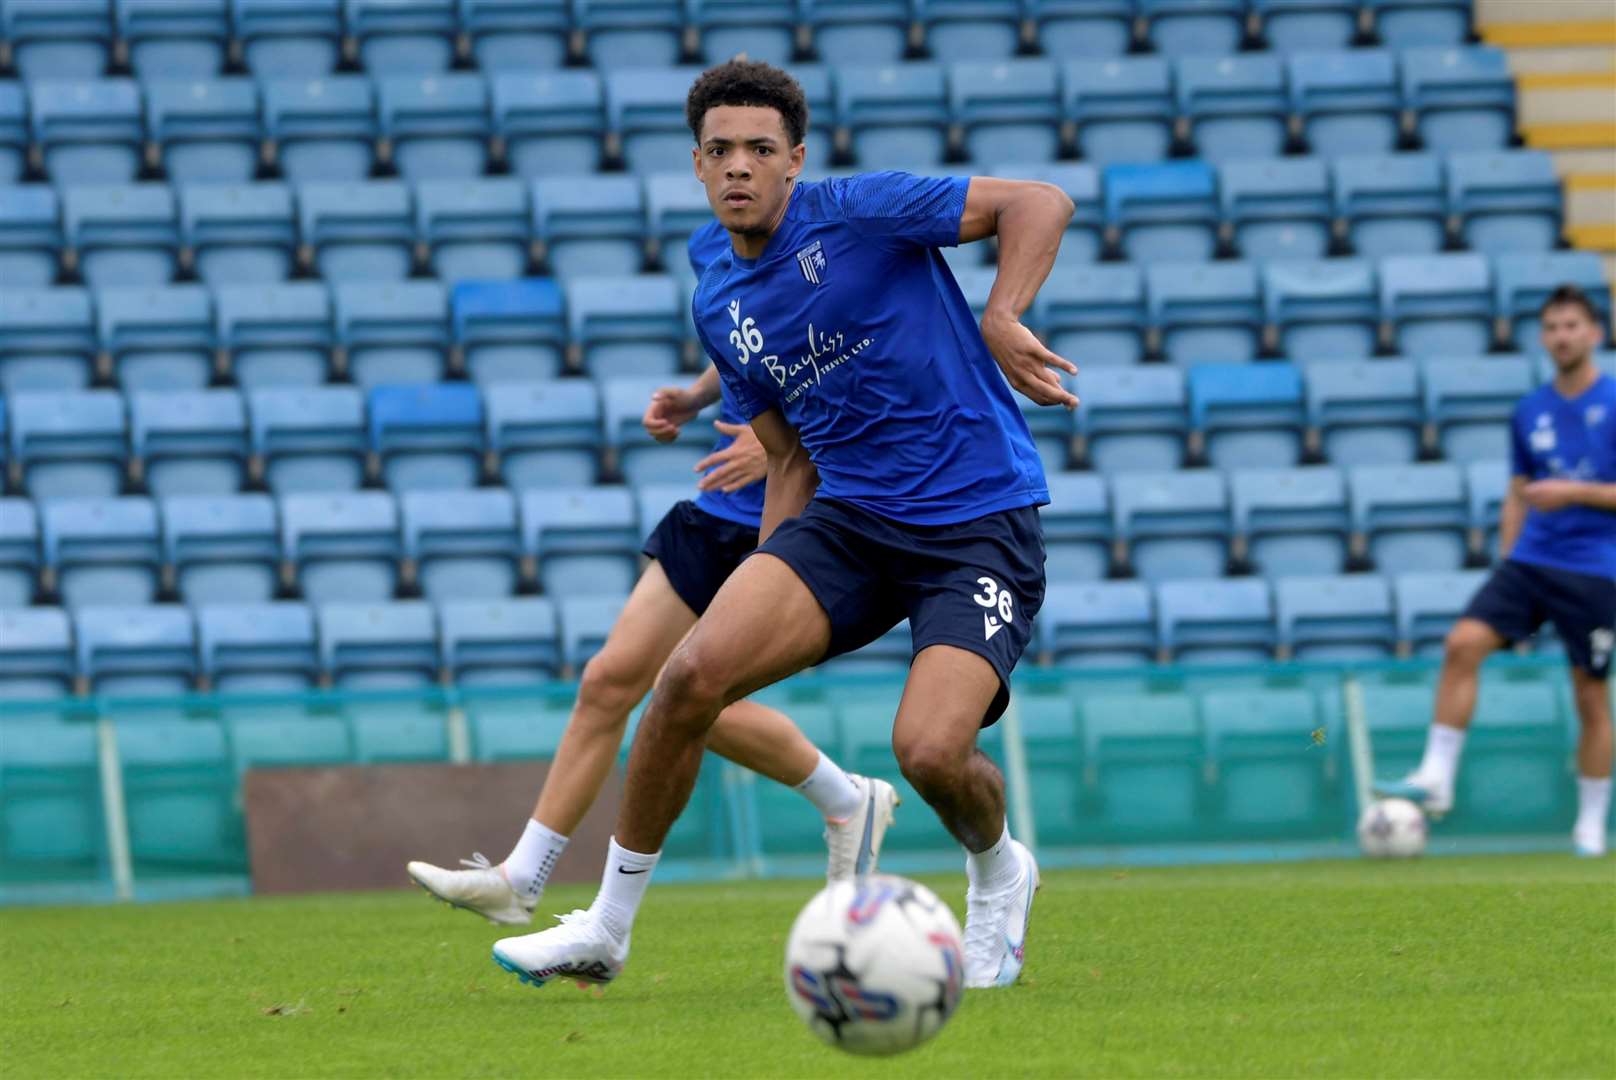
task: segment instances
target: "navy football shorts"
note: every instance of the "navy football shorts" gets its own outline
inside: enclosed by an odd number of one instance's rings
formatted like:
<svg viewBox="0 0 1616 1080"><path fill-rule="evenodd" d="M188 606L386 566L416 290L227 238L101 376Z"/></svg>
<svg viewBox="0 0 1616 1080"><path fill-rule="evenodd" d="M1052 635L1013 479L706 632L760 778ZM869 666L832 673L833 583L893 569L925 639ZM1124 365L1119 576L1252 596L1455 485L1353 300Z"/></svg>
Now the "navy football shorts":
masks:
<svg viewBox="0 0 1616 1080"><path fill-rule="evenodd" d="M698 616L704 613L724 582L757 546L758 531L705 512L688 499L674 504L642 547L644 554L660 563L675 593Z"/></svg>
<svg viewBox="0 0 1616 1080"><path fill-rule="evenodd" d="M804 582L829 617L832 638L825 658L852 652L882 636L906 617L911 624L912 656L931 645L946 644L980 655L990 662L1000 678L1001 688L984 719L984 726L995 722L1007 707L1010 673L1032 639L1032 621L1043 603L1045 552L1040 517L1033 506L1004 511L961 523L937 526L917 526L897 522L831 498L813 498L801 516L782 523L759 549L784 561Z"/></svg>
<svg viewBox="0 0 1616 1080"><path fill-rule="evenodd" d="M1616 634L1616 580L1506 559L1471 600L1464 616L1484 622L1511 642L1531 637L1545 621L1553 624L1566 649L1571 664L1602 680L1608 676Z"/></svg>

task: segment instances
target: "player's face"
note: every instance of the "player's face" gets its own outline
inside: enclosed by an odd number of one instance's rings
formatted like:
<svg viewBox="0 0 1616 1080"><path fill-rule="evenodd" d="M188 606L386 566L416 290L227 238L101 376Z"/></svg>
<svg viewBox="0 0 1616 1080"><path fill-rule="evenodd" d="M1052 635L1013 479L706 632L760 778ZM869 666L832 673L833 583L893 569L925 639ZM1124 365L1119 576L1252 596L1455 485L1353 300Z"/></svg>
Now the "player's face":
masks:
<svg viewBox="0 0 1616 1080"><path fill-rule="evenodd" d="M1552 358L1558 371L1570 371L1588 360L1602 338L1600 324L1589 317L1579 304L1560 304L1550 308L1541 316L1541 340L1544 348Z"/></svg>
<svg viewBox="0 0 1616 1080"><path fill-rule="evenodd" d="M729 232L746 236L768 236L783 216L792 183L803 167L804 146L790 144L780 112L772 108L752 106L720 106L709 109L703 118L701 143L693 150L696 175L702 181L715 216Z"/></svg>

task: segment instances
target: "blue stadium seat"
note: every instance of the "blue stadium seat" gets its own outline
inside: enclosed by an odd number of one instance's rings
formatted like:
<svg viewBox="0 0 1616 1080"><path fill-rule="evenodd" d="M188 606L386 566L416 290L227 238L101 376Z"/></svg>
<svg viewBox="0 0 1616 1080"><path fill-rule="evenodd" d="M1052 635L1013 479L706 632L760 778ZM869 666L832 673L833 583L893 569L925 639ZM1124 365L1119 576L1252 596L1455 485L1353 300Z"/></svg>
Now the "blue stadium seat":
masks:
<svg viewBox="0 0 1616 1080"><path fill-rule="evenodd" d="M0 186L0 280L9 288L41 288L50 286L57 278L64 239L59 217L59 201L54 189L43 185ZM0 178L0 185L9 185L9 181Z"/></svg>
<svg viewBox="0 0 1616 1080"><path fill-rule="evenodd" d="M29 140L27 107L20 81L0 82L0 184L11 185L20 181L25 171Z"/></svg>
<svg viewBox="0 0 1616 1080"><path fill-rule="evenodd" d="M526 179L542 176L573 175L593 172L600 166L606 115L601 81L596 72L584 70L561 70L530 74L502 73L492 79L492 106L495 131L504 141L511 172Z"/></svg>
<svg viewBox="0 0 1616 1080"><path fill-rule="evenodd" d="M1510 255L1552 251L1559 241L1561 221L1561 191L1551 155L1540 151L1511 151L1492 153L1455 153L1447 158L1448 210L1459 218L1459 231L1468 249L1491 255Z"/></svg>
<svg viewBox="0 0 1616 1080"><path fill-rule="evenodd" d="M1081 583L1054 582L1049 585L1036 624L1041 651L1050 662L1065 667L1118 667L1153 662L1158 651L1152 593L1148 584L1132 581Z"/></svg>
<svg viewBox="0 0 1616 1080"><path fill-rule="evenodd" d="M110 885L97 732L94 724L64 721L45 715L46 705L36 717L14 716L0 732L0 814L6 826L0 837L0 860L4 861L8 883L20 879L83 883L103 889ZM26 696L46 696L25 691Z"/></svg>
<svg viewBox="0 0 1616 1080"><path fill-rule="evenodd" d="M1103 478L1091 473L1066 472L1049 474L1047 481L1051 501L1039 509L1046 550L1045 576L1054 581L1098 580L1105 577L1109 566L1113 529L1107 489Z"/></svg>
<svg viewBox="0 0 1616 1080"><path fill-rule="evenodd" d="M1203 261L1211 258L1216 248L1218 209L1215 174L1210 166L1196 160L1151 165L1107 165L1104 178L1107 219L1120 233L1122 250L1128 259L1143 263L1169 261Z"/></svg>
<svg viewBox="0 0 1616 1080"><path fill-rule="evenodd" d="M948 86L952 120L962 128L967 155L977 163L1022 162L1053 162L1060 150L1061 99L1056 64L1042 60L955 63L948 71Z"/></svg>
<svg viewBox="0 0 1616 1080"><path fill-rule="evenodd" d="M1172 139L1174 105L1169 62L1157 57L1124 57L1100 61L1067 62L1062 66L1063 105L1066 118L1077 124L1077 143L1082 156L1097 165L1159 161L1166 159Z"/></svg>
<svg viewBox="0 0 1616 1080"><path fill-rule="evenodd" d="M63 697L71 691L76 668L70 623L66 612L56 607L19 607L0 608L0 699L11 700ZM16 730L8 724L7 730Z"/></svg>
<svg viewBox="0 0 1616 1080"><path fill-rule="evenodd" d="M1342 576L1310 576L1282 577L1273 584L1280 643L1288 649L1292 659L1307 662L1341 662L1385 660L1394 655L1398 637L1388 579L1375 575L1362 574Z"/></svg>
<svg viewBox="0 0 1616 1080"><path fill-rule="evenodd" d="M555 599L594 594L627 594L637 578L640 543L632 494L624 487L530 489L520 496L520 520L524 555L538 559L538 571L544 592Z"/></svg>
<svg viewBox="0 0 1616 1080"><path fill-rule="evenodd" d="M136 874L193 873L240 873L246 869L241 839L241 818L223 724L189 718L169 710L154 718L149 705L130 722L118 725L117 746L133 869Z"/></svg>
<svg viewBox="0 0 1616 1080"><path fill-rule="evenodd" d="M1338 835L1341 829L1340 791L1337 785L1338 732L1320 723L1318 700L1309 688L1214 690L1202 696L1199 703L1205 732L1207 760L1216 768L1212 829L1247 842L1256 838L1315 837Z"/></svg>
<svg viewBox="0 0 1616 1080"><path fill-rule="evenodd" d="M1127 52L1132 38L1135 13L1133 0L1025 0L1024 6L1028 19L1033 23L1044 54L1053 57L1086 58L1117 57Z"/></svg>
<svg viewBox="0 0 1616 1080"><path fill-rule="evenodd" d="M800 0L804 19L811 28L815 50L822 59L841 65L895 63L904 57L912 14L909 0Z"/></svg>
<svg viewBox="0 0 1616 1080"><path fill-rule="evenodd" d="M667 514L679 502L693 499L695 495L689 484L648 484L634 488L636 508L642 543L649 538Z"/></svg>
<svg viewBox="0 0 1616 1080"><path fill-rule="evenodd" d="M160 148L162 162L169 179L176 183L245 183L252 180L257 170L261 137L257 84L248 78L184 81L163 78L143 85L147 130L152 141Z"/></svg>
<svg viewBox="0 0 1616 1080"><path fill-rule="evenodd" d="M1534 351L1539 345L1539 313L1544 302L1562 284L1570 283L1582 288L1601 316L1609 333L1611 283L1606 283L1603 259L1596 253L1580 251L1497 256L1493 261L1496 313L1510 325L1514 347Z"/></svg>
<svg viewBox="0 0 1616 1080"><path fill-rule="evenodd" d="M290 275L297 244L291 188L279 183L243 184L186 184L178 190L182 242L193 254L196 275L210 285L284 282Z"/></svg>
<svg viewBox="0 0 1616 1080"><path fill-rule="evenodd" d="M505 489L491 488L454 491L406 491L400 498L405 556L413 562L414 574L424 597L439 602L451 600L481 601L506 598L516 591L520 551L515 500Z"/></svg>
<svg viewBox="0 0 1616 1080"><path fill-rule="evenodd" d="M1301 118L1303 130L1313 153L1328 157L1390 153L1397 147L1402 100L1399 93L1396 57L1391 52L1380 50L1345 50L1341 51L1292 53L1286 59L1293 112Z"/></svg>
<svg viewBox="0 0 1616 1080"><path fill-rule="evenodd" d="M245 390L275 387L317 386L326 380L330 353L335 341L330 294L324 285L315 281L280 284L228 286L214 290L217 345L229 353L234 381Z"/></svg>
<svg viewBox="0 0 1616 1080"><path fill-rule="evenodd" d="M459 688L470 726L472 760L487 762L553 759L570 719L571 701L547 695L540 696L528 694L511 695L498 686L489 691L479 691L474 685ZM532 678L524 677L511 681L532 682ZM476 675L475 668L467 674Z"/></svg>
<svg viewBox="0 0 1616 1080"><path fill-rule="evenodd" d="M1375 28L1380 38L1391 47L1401 49L1465 44L1470 31L1471 0L1368 0L1366 5L1373 14Z"/></svg>
<svg viewBox="0 0 1616 1080"><path fill-rule="evenodd" d="M449 284L467 279L492 280L520 278L528 262L529 218L527 192L523 182L510 176L466 181L427 181L415 186L418 235L428 246L430 263L437 278Z"/></svg>
<svg viewBox="0 0 1616 1080"><path fill-rule="evenodd" d="M436 180L469 180L481 177L487 167L490 126L489 87L479 74L452 73L381 78L377 83L377 104L381 133L390 141L392 163L402 177L411 181Z"/></svg>
<svg viewBox="0 0 1616 1080"><path fill-rule="evenodd" d="M377 603L391 599L398 579L398 563L402 550L398 529L398 511L393 497L381 491L288 494L279 498L283 553L292 569L282 575L296 578L304 598L313 603Z"/></svg>
<svg viewBox="0 0 1616 1080"><path fill-rule="evenodd" d="M1177 469L1182 463L1189 424L1183 372L1167 366L1090 367L1078 375L1076 389L1080 402L1076 415L1076 427L1084 457L1093 469L1106 473L1135 470L1159 471Z"/></svg>
<svg viewBox="0 0 1616 1080"><path fill-rule="evenodd" d="M1485 256L1474 254L1392 257L1381 262L1379 270L1382 317L1392 325L1397 351L1409 356L1447 356L1486 353L1493 337L1493 299L1489 263Z"/></svg>
<svg viewBox="0 0 1616 1080"><path fill-rule="evenodd" d="M1281 53L1331 51L1345 49L1351 46L1358 31L1360 4L1357 0L1250 0L1252 10L1261 18L1264 37L1270 48Z"/></svg>
<svg viewBox="0 0 1616 1080"><path fill-rule="evenodd" d="M113 184L132 182L139 169L144 135L139 87L131 80L119 79L77 81L50 78L29 83L28 92L33 139L39 147L46 173L56 185Z"/></svg>
<svg viewBox="0 0 1616 1080"><path fill-rule="evenodd" d="M245 65L259 80L297 77L312 78L331 74L337 66L343 32L340 0L232 0L235 35L240 42Z"/></svg>
<svg viewBox="0 0 1616 1080"><path fill-rule="evenodd" d="M585 51L591 65L600 69L662 67L678 63L682 50L682 33L686 4L679 0L576 0L574 11L577 26L586 34Z"/></svg>
<svg viewBox="0 0 1616 1080"><path fill-rule="evenodd" d="M375 141L380 133L375 114L375 94L371 81L361 76L346 75L272 79L262 84L265 135L273 141L282 174L293 183L361 182L369 176L376 158Z"/></svg>
<svg viewBox="0 0 1616 1080"><path fill-rule="evenodd" d="M279 534L273 498L263 494L219 496L174 496L160 501L164 562L173 569L176 589L187 604L262 603L274 598L280 562Z"/></svg>
<svg viewBox="0 0 1616 1080"><path fill-rule="evenodd" d="M316 612L321 666L338 688L353 690L385 690L426 687L435 683L440 665L434 606L422 600L386 603L339 602L320 604Z"/></svg>
<svg viewBox="0 0 1616 1080"><path fill-rule="evenodd" d="M99 77L107 67L114 32L110 4L105 0L9 0L0 11L0 30L11 45L13 61L18 73L29 82L47 78L88 79Z"/></svg>
<svg viewBox="0 0 1616 1080"><path fill-rule="evenodd" d="M395 0L343 0L347 32L357 40L361 65L367 72L392 74L429 73L447 70L453 61L455 35L458 30L455 0L410 0L402 4Z"/></svg>
<svg viewBox="0 0 1616 1080"><path fill-rule="evenodd" d="M123 397L111 390L64 392L21 392L9 395L9 464L12 489L23 488L37 501L59 498L106 498L117 494L122 487L128 451Z"/></svg>
<svg viewBox="0 0 1616 1080"><path fill-rule="evenodd" d="M1274 54L1257 53L1242 55L1181 56L1175 63L1176 98L1179 114L1188 119L1191 137L1200 158L1217 164L1243 158L1272 158L1284 153L1289 109L1282 59Z"/></svg>
<svg viewBox="0 0 1616 1080"><path fill-rule="evenodd" d="M401 280L410 273L415 240L415 228L411 190L397 180L360 183L309 183L297 187L300 236L317 274L333 284L348 281L375 283Z"/></svg>
<svg viewBox="0 0 1616 1080"><path fill-rule="evenodd" d="M945 62L1003 60L1015 55L1019 43L1024 5L1018 2L1005 3L1000 0L917 0L917 13L924 27L927 50L934 59ZM1050 97L1054 96L1052 79Z"/></svg>
<svg viewBox="0 0 1616 1080"><path fill-rule="evenodd" d="M1139 13L1149 21L1147 37L1157 52L1170 56L1189 54L1229 54L1237 49L1244 35L1246 0L1137 0Z"/></svg>
<svg viewBox="0 0 1616 1080"><path fill-rule="evenodd" d="M232 389L190 391L138 391L129 396L130 440L133 454L142 468L147 488L156 496L233 494L241 488L249 448L245 407L240 395Z"/></svg>
<svg viewBox="0 0 1616 1080"><path fill-rule="evenodd" d="M129 605L113 599L99 600L95 606L80 606L73 614L78 667L94 694L113 696L177 695L189 692L198 667L194 627L189 610L177 605Z"/></svg>
<svg viewBox="0 0 1616 1080"><path fill-rule="evenodd" d="M227 46L231 33L229 0L114 0L118 35L127 45L130 66L138 77L145 79L177 78L204 79L215 75L225 66Z"/></svg>
<svg viewBox="0 0 1616 1080"><path fill-rule="evenodd" d="M63 221L69 244L76 250L80 275L91 288L159 284L171 280L176 272L180 242L173 189L162 183L121 186L79 186L66 188L63 194Z"/></svg>
<svg viewBox="0 0 1616 1080"><path fill-rule="evenodd" d="M1367 358L1375 352L1379 314L1374 265L1363 259L1334 259L1315 262L1270 262L1263 267L1263 288L1268 323L1277 329L1281 353L1298 360Z"/></svg>
<svg viewBox="0 0 1616 1080"><path fill-rule="evenodd" d="M1158 634L1163 651L1180 664L1234 664L1261 663L1270 659L1278 643L1268 582L1252 578L1166 581L1155 586Z"/></svg>
<svg viewBox="0 0 1616 1080"><path fill-rule="evenodd" d="M1443 652L1443 644L1454 622L1465 610L1474 594L1487 579L1488 571L1461 571L1457 572L1414 572L1397 574L1393 581L1399 639L1413 656L1440 657Z"/></svg>
<svg viewBox="0 0 1616 1080"><path fill-rule="evenodd" d="M626 595L608 595L604 596L569 596L558 600L564 662L574 678L581 676L585 665L602 647L615 624L626 600Z"/></svg>
<svg viewBox="0 0 1616 1080"><path fill-rule="evenodd" d="M619 277L579 277L570 282L567 289L567 311L570 339L581 351L582 366L597 382L623 376L669 376L678 371L685 332L680 292L672 277L646 275Z"/></svg>
<svg viewBox="0 0 1616 1080"><path fill-rule="evenodd" d="M689 436L669 444L658 443L644 430L641 420L652 393L668 381L662 377L615 378L604 384L602 400L606 446L615 459L617 470L633 487L651 483L689 483L695 475L693 466L710 452L712 443L703 438ZM708 407L688 426L692 433L711 430L710 425L718 416L716 407Z"/></svg>
<svg viewBox="0 0 1616 1080"><path fill-rule="evenodd" d="M593 485L597 478L602 436L600 396L595 384L586 379L554 381L502 382L487 384L486 416L488 445L498 454L501 479L513 490L550 486L568 487Z"/></svg>
<svg viewBox="0 0 1616 1080"><path fill-rule="evenodd" d="M1287 362L1253 364L1205 364L1191 368L1187 377L1191 430L1203 436L1207 456L1213 465L1223 468L1248 468L1296 464L1300 460L1305 417L1300 370Z"/></svg>
<svg viewBox="0 0 1616 1080"><path fill-rule="evenodd" d="M1104 365L1131 365L1143 358L1146 315L1143 274L1138 266L1122 264L1102 264L1091 266L1076 266L1048 278L1036 302L1043 310L1042 320L1050 349L1088 368Z"/></svg>
<svg viewBox="0 0 1616 1080"><path fill-rule="evenodd" d="M1099 841L1117 843L1170 839L1205 828L1207 765L1204 761L1204 742L1193 696L1182 693L1125 694L1110 692L1079 702L1093 820L1084 833Z"/></svg>
<svg viewBox="0 0 1616 1080"><path fill-rule="evenodd" d="M1504 52L1487 46L1452 48L1408 49L1399 56L1405 104L1416 114L1415 128L1427 150L1444 153L1499 150L1509 146L1515 127L1515 84Z"/></svg>
<svg viewBox="0 0 1616 1080"><path fill-rule="evenodd" d="M1263 316L1256 266L1251 263L1173 263L1156 263L1145 268L1151 325L1160 333L1163 351L1170 362L1181 365L1254 361L1259 350Z"/></svg>
<svg viewBox="0 0 1616 1080"><path fill-rule="evenodd" d="M647 173L666 170L674 163L688 160L693 140L684 115L684 105L689 88L698 72L694 68L669 68L611 69L605 73L605 98L608 132L619 138L622 156L630 172Z"/></svg>
<svg viewBox="0 0 1616 1080"><path fill-rule="evenodd" d="M27 390L71 390L87 386L91 379L93 358L98 351L89 292L82 288L54 288L36 289L9 286L0 290L0 387L7 395Z"/></svg>
<svg viewBox="0 0 1616 1080"><path fill-rule="evenodd" d="M1229 474L1234 531L1249 561L1258 573L1269 578L1340 573L1346 560L1349 523L1344 473L1325 465L1299 468L1239 468Z"/></svg>
<svg viewBox="0 0 1616 1080"><path fill-rule="evenodd" d="M1458 359L1431 359L1422 364L1425 412L1444 457L1452 462L1465 463L1487 460L1508 460L1511 456L1511 423L1516 403L1534 388L1535 379L1531 363L1523 358L1481 357Z"/></svg>
<svg viewBox="0 0 1616 1080"><path fill-rule="evenodd" d="M1063 268L1071 264L1085 264L1097 261L1102 247L1105 222L1099 170L1088 164L1060 162L1051 164L1021 163L994 167L988 174L1006 178L1042 181L1059 187L1073 200L1075 211L1062 238L1060 249L1056 257L1056 265Z"/></svg>
<svg viewBox="0 0 1616 1080"><path fill-rule="evenodd" d="M467 375L479 385L555 377L561 373L566 345L566 326L562 295L555 282L544 278L497 282L463 281L455 286L452 295L453 337L462 349Z"/></svg>
<svg viewBox="0 0 1616 1080"><path fill-rule="evenodd" d="M1317 259L1328 255L1333 218L1329 174L1325 161L1311 158L1225 162L1219 169L1219 191L1224 220L1231 226L1235 245L1246 259Z"/></svg>
<svg viewBox="0 0 1616 1080"><path fill-rule="evenodd" d="M55 588L65 606L72 608L88 604L148 604L158 594L160 555L158 519L155 504L147 498L58 498L40 504L42 549L45 566L54 572Z"/></svg>
<svg viewBox="0 0 1616 1080"><path fill-rule="evenodd" d="M38 516L34 504L26 498L0 498L0 608L27 606L35 593L39 558L39 535Z"/></svg>
<svg viewBox="0 0 1616 1080"><path fill-rule="evenodd" d="M544 177L532 183L533 236L543 244L545 259L552 273L565 278L583 274L618 275L638 273L644 260L645 211L639 180L626 176L599 176L580 184L576 178Z"/></svg>
<svg viewBox="0 0 1616 1080"><path fill-rule="evenodd" d="M500 600L460 600L439 604L440 637L443 668L460 687L534 683L558 677L562 668L562 653L555 605L547 599L526 597ZM530 702L519 702L523 709L530 708Z"/></svg>
<svg viewBox="0 0 1616 1080"><path fill-rule="evenodd" d="M809 129L804 135L805 155L805 167L818 173L829 168L836 128L835 98L833 94L831 70L823 64L805 64L791 67L791 73L802 89L810 110Z"/></svg>
<svg viewBox="0 0 1616 1080"><path fill-rule="evenodd" d="M1396 155L1340 157L1331 163L1336 212L1346 223L1348 239L1360 257L1379 258L1394 255L1426 255L1439 253L1444 245L1447 212L1443 184L1443 165L1438 155L1400 154Z"/></svg>
<svg viewBox="0 0 1616 1080"><path fill-rule="evenodd" d="M797 3L772 3L767 0L692 0L688 22L700 35L700 53L708 64L720 63L740 53L746 53L750 59L763 61L781 67L788 65L796 48Z"/></svg>
<svg viewBox="0 0 1616 1080"><path fill-rule="evenodd" d="M1338 466L1411 464L1418 457L1423 413L1417 365L1400 361L1356 361L1314 364L1305 369L1305 386L1309 427L1313 428L1326 459Z"/></svg>
<svg viewBox="0 0 1616 1080"><path fill-rule="evenodd" d="M1511 464L1504 460L1473 462L1466 467L1466 489L1469 505L1469 522L1471 530L1470 549L1473 554L1492 562L1496 553L1502 504L1511 485Z"/></svg>
<svg viewBox="0 0 1616 1080"><path fill-rule="evenodd" d="M444 288L434 280L417 281L370 283L339 283L334 290L338 341L347 351L349 376L365 390L387 384L435 383L444 373L449 342L448 302Z"/></svg>
<svg viewBox="0 0 1616 1080"><path fill-rule="evenodd" d="M1222 575L1227 563L1232 526L1224 477L1211 469L1167 472L1129 472L1114 474L1110 479L1116 534L1127 546L1130 564L1139 577L1152 582L1178 578L1210 578Z"/></svg>
<svg viewBox="0 0 1616 1080"><path fill-rule="evenodd" d="M380 457L381 474L387 486L395 492L474 488L479 475L484 444L482 403L476 387L462 383L383 385L369 390L368 414L371 449Z"/></svg>
<svg viewBox="0 0 1616 1080"><path fill-rule="evenodd" d="M559 68L566 60L570 28L570 1L564 0L460 0L461 26L469 37L477 68L485 73L530 71L536 68Z"/></svg>
<svg viewBox="0 0 1616 1080"><path fill-rule="evenodd" d="M350 722L342 716L311 717L300 712L259 705L243 716L240 706L226 709L225 716L229 725L232 765L238 776L250 769L348 765L356 763Z"/></svg>
<svg viewBox="0 0 1616 1080"><path fill-rule="evenodd" d="M216 341L210 294L199 284L164 287L102 288L96 295L98 332L103 353L111 359L113 374L126 391L199 389L208 385L213 370Z"/></svg>
<svg viewBox="0 0 1616 1080"><path fill-rule="evenodd" d="M704 186L687 170L683 172L653 174L644 178L645 216L648 228L647 236L656 241L662 265L666 271L677 277L686 277L692 274L687 255L688 237L713 217Z"/></svg>
<svg viewBox="0 0 1616 1080"><path fill-rule="evenodd" d="M275 494L356 491L363 479L364 457L367 448L363 393L351 386L322 387L273 387L251 390L247 393L254 460L250 467Z"/></svg>
<svg viewBox="0 0 1616 1080"><path fill-rule="evenodd" d="M1465 557L1468 511L1462 472L1452 465L1432 463L1403 466L1358 466L1348 471L1355 540L1383 571L1445 572L1459 569Z"/></svg>
<svg viewBox="0 0 1616 1080"><path fill-rule="evenodd" d="M937 65L911 63L874 67L838 67L834 81L839 124L849 133L849 144L860 169L867 171L901 168L922 171L942 164L946 152L949 108L943 68Z"/></svg>
<svg viewBox="0 0 1616 1080"><path fill-rule="evenodd" d="M212 690L223 693L256 692L260 693L297 692L314 688L319 669L313 613L302 603L221 602L205 604L195 609L201 672L209 679Z"/></svg>

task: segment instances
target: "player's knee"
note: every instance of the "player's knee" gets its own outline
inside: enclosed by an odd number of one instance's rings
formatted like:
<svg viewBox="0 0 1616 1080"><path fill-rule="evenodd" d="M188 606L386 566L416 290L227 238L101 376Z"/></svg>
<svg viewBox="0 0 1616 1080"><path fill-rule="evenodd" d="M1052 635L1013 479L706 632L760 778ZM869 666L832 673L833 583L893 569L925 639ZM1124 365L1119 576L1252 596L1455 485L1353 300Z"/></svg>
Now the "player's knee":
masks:
<svg viewBox="0 0 1616 1080"><path fill-rule="evenodd" d="M967 757L951 747L934 740L912 738L904 740L895 739L893 749L902 773L917 790L923 792L950 787L961 775Z"/></svg>
<svg viewBox="0 0 1616 1080"><path fill-rule="evenodd" d="M1445 643L1445 657L1450 662L1472 667L1479 666L1494 649L1496 644L1493 633L1485 626L1470 620L1459 620L1448 633Z"/></svg>
<svg viewBox="0 0 1616 1080"><path fill-rule="evenodd" d="M613 715L620 713L626 715L643 696L645 688L643 676L629 664L606 652L596 654L586 663L580 679L579 695L581 702L587 703L593 710Z"/></svg>
<svg viewBox="0 0 1616 1080"><path fill-rule="evenodd" d="M688 642L675 651L666 664L657 683L656 695L665 712L673 716L692 715L716 716L725 704L724 697L725 685L712 664L703 661L697 650L690 648Z"/></svg>

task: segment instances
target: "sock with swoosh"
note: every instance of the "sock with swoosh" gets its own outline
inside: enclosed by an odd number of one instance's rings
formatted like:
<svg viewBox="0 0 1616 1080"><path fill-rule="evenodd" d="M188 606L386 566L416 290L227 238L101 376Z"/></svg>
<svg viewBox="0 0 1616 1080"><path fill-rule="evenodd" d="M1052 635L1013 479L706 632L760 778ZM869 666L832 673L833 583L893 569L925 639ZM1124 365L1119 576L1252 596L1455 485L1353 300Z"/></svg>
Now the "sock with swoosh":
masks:
<svg viewBox="0 0 1616 1080"><path fill-rule="evenodd" d="M968 853L967 863L968 879L971 885L992 894L1009 886L1015 879L1020 867L1011 844L1011 838L1007 821L1002 835L992 846L981 852Z"/></svg>
<svg viewBox="0 0 1616 1080"><path fill-rule="evenodd" d="M827 820L845 822L860 809L865 800L865 795L847 774L821 751L816 766L806 780L794 788L811 802Z"/></svg>
<svg viewBox="0 0 1616 1080"><path fill-rule="evenodd" d="M661 852L647 854L634 852L620 846L614 837L610 842L601 889L591 909L614 935L621 938L629 933Z"/></svg>

